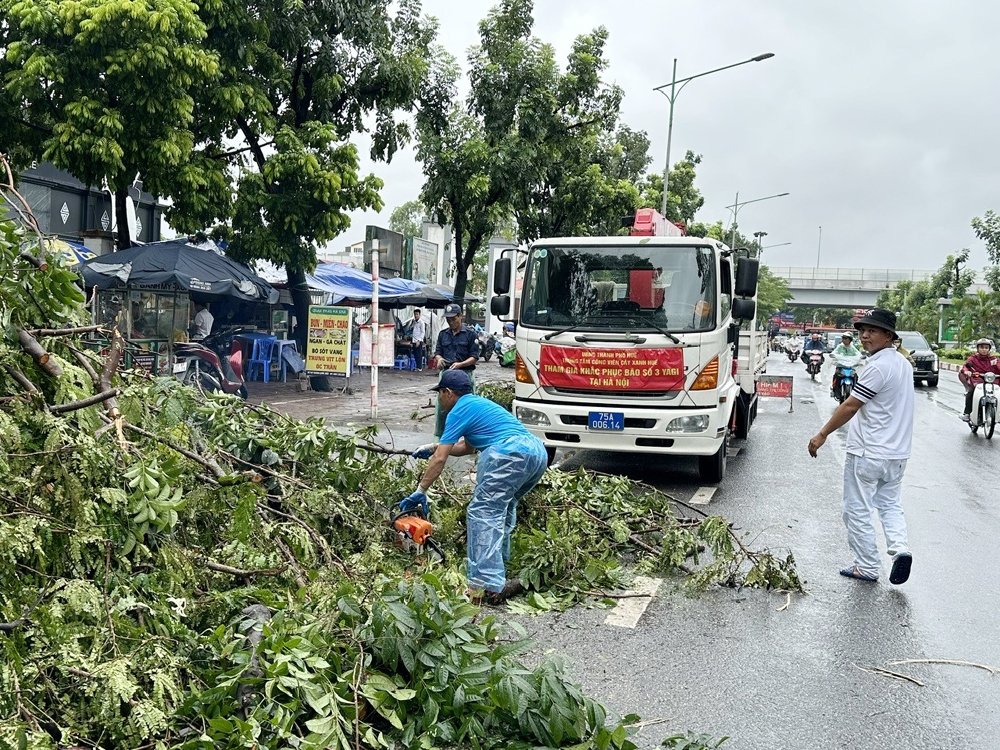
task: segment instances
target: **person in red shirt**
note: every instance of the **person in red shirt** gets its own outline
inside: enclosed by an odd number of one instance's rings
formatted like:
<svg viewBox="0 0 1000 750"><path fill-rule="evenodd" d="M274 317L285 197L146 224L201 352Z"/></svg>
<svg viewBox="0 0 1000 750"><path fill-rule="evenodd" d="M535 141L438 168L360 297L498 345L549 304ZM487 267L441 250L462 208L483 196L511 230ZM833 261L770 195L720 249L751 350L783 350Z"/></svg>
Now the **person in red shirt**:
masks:
<svg viewBox="0 0 1000 750"><path fill-rule="evenodd" d="M1000 375L1000 360L992 354L993 342L985 337L976 341L976 353L968 358L959 372L959 378L966 390L964 412L961 419L966 422L970 421L970 417L975 389L975 382L974 375L990 372Z"/></svg>

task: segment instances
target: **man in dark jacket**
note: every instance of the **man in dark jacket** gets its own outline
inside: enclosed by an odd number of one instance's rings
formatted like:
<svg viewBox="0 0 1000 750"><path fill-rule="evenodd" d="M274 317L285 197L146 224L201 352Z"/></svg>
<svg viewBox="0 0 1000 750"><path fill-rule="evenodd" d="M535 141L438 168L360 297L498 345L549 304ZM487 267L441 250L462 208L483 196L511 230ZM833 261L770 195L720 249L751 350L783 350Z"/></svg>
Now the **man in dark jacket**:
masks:
<svg viewBox="0 0 1000 750"><path fill-rule="evenodd" d="M439 332L432 365L442 372L449 370L463 370L469 376L474 388L475 382L474 373L480 349L478 338L474 330L463 325L462 309L458 304L452 303L445 307L444 313L448 326ZM435 437L440 438L444 429L445 417L439 402L436 410Z"/></svg>
<svg viewBox="0 0 1000 750"><path fill-rule="evenodd" d="M976 353L968 358L959 372L959 378L966 390L964 412L961 419L966 422L970 421L976 382L974 375L991 372L1000 376L1000 360L992 354L993 342L985 337L976 341Z"/></svg>

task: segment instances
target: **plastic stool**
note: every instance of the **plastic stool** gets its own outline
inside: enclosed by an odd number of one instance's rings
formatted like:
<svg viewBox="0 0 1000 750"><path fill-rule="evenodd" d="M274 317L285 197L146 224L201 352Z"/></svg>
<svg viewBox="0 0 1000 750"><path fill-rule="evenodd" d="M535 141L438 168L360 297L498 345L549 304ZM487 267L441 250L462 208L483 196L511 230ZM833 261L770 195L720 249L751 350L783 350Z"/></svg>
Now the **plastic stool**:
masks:
<svg viewBox="0 0 1000 750"><path fill-rule="evenodd" d="M415 357L411 355L408 360L408 369L414 372L417 368L417 366Z"/></svg>
<svg viewBox="0 0 1000 750"><path fill-rule="evenodd" d="M402 370L407 369L408 365L408 358L404 356L400 356L395 358L394 369Z"/></svg>

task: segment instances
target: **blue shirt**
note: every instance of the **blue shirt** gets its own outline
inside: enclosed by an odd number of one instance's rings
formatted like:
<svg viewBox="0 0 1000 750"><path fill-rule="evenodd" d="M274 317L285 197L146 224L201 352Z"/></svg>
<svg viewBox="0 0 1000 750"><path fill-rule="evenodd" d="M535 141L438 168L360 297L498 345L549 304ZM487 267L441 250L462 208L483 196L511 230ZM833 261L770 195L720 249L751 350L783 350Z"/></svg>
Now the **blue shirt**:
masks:
<svg viewBox="0 0 1000 750"><path fill-rule="evenodd" d="M464 361L470 357L478 357L480 349L476 332L469 327L461 326L457 334L453 334L450 328L443 328L439 333L435 355L443 357L446 362L451 363ZM475 369L475 363L462 369L470 370Z"/></svg>
<svg viewBox="0 0 1000 750"><path fill-rule="evenodd" d="M463 437L469 445L478 450L497 445L513 437L530 438L541 446L544 455L544 446L508 411L494 402L482 397L471 394L467 394L460 397L447 416L443 433L440 440L441 444L453 444Z"/></svg>

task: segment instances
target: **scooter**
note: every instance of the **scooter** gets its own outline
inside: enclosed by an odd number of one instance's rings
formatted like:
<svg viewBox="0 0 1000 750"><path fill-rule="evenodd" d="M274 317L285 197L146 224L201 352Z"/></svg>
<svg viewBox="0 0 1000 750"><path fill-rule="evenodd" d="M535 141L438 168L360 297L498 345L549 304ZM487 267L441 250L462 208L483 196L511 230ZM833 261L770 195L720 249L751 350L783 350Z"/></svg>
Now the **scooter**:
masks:
<svg viewBox="0 0 1000 750"><path fill-rule="evenodd" d="M860 360L860 356L849 356L836 359L835 378L837 381L837 386L831 390L832 395L839 403L843 403L851 394L857 376L856 374Z"/></svg>
<svg viewBox="0 0 1000 750"><path fill-rule="evenodd" d="M243 345L234 338L240 331L229 330L213 333L199 341L174 343L173 349L176 359L173 372L182 382L204 391L219 392L238 395L245 400L249 394L244 382L243 367Z"/></svg>
<svg viewBox="0 0 1000 750"><path fill-rule="evenodd" d="M997 398L995 394L995 383L998 376L993 373L972 373L972 384L978 390L982 385L982 394L979 399L977 408L970 414L969 426L974 435L978 430L982 426L984 437L989 441L992 437L996 426L997 404Z"/></svg>
<svg viewBox="0 0 1000 750"><path fill-rule="evenodd" d="M801 355L801 347L793 344L791 346L787 341L785 344L785 352L790 362L796 361Z"/></svg>
<svg viewBox="0 0 1000 750"><path fill-rule="evenodd" d="M809 373L812 380L815 380L817 375L820 373L824 362L824 357L823 353L816 350L810 350L802 355L806 362L807 372Z"/></svg>
<svg viewBox="0 0 1000 750"><path fill-rule="evenodd" d="M479 334L478 338L480 346L480 358L487 362L491 359L496 349L498 338L495 334L488 334L484 331Z"/></svg>

